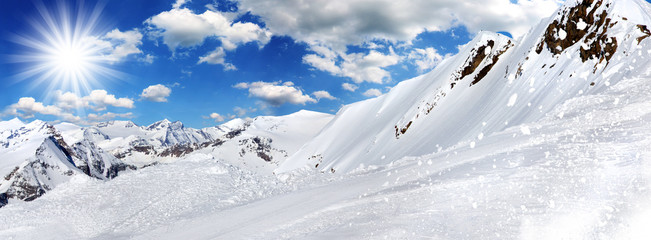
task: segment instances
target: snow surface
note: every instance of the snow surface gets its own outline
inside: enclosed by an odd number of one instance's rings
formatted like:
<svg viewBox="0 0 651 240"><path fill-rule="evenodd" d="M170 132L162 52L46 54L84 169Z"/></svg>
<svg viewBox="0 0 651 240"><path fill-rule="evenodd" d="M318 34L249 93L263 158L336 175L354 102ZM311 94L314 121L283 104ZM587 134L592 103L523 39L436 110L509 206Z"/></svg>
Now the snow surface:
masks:
<svg viewBox="0 0 651 240"><path fill-rule="evenodd" d="M450 239L581 239L587 236L609 239L641 239L651 233L643 222L651 217L651 185L651 108L651 78L624 79L599 94L580 96L561 104L540 121L529 125L531 135L521 134L521 126L515 126L483 138L474 149L462 146L432 154L416 157L407 157L387 165L363 167L344 175L300 171L274 176L255 174L230 165L204 154L194 154L172 163L159 165L124 174L111 181L104 182L78 176L31 203L17 202L0 209L0 237L6 239L74 239L83 238L106 239L245 239L421 238ZM557 117L563 111L564 118Z"/></svg>
<svg viewBox="0 0 651 240"><path fill-rule="evenodd" d="M651 40L636 42L641 33L635 24L650 24L649 4L638 0L604 0L613 6L607 13L617 21L609 31L609 35L618 39L618 50L607 64L596 60L581 61L578 56L582 44L572 45L556 56L546 50L538 54L535 49L549 23L561 15L543 21L517 43L501 35L482 32L455 57L446 59L431 73L400 83L386 95L343 107L335 117L304 111L288 116L234 120L217 127L195 130L165 120L146 127L133 127L127 122L115 122L86 131L70 125L59 125L64 139L92 139L107 149L121 147L138 138L158 141L160 147L203 135L223 137L234 130L246 129L219 146L200 149L180 158L152 159L160 164L122 173L108 182L75 173L43 196L30 202L12 200L0 210L0 239L430 239L647 239L651 234L648 224L651 220L651 112L651 60L648 54ZM2 154L43 144L43 123L35 121L28 124L13 120L0 124L0 135L8 147L0 148ZM474 72L460 79L455 79L482 46L487 57ZM267 153L282 160L266 163L251 154L258 150L252 143L268 143ZM493 64L492 68L479 83L471 84L480 69ZM52 151L42 156L53 157L62 152ZM577 3L569 0L566 7Z"/></svg>

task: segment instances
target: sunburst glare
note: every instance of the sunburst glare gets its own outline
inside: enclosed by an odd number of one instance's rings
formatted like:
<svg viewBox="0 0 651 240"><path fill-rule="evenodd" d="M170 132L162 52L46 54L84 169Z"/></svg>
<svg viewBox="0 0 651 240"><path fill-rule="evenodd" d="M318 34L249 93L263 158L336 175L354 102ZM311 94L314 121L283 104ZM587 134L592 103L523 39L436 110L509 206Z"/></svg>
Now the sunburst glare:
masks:
<svg viewBox="0 0 651 240"><path fill-rule="evenodd" d="M111 80L120 79L122 73L111 68L112 60L105 54L112 49L109 43L98 38L99 34L98 27L103 5L98 4L89 11L81 0L75 7L58 1L54 12L41 2L36 2L35 6L40 16L28 20L34 31L32 35L16 35L13 41L25 47L23 52L12 57L12 61L24 64L24 69L16 75L18 81L29 80L32 88L43 88L46 95L56 90L70 91L79 95L89 92L91 89L101 87L103 80ZM73 8L77 11L69 11Z"/></svg>

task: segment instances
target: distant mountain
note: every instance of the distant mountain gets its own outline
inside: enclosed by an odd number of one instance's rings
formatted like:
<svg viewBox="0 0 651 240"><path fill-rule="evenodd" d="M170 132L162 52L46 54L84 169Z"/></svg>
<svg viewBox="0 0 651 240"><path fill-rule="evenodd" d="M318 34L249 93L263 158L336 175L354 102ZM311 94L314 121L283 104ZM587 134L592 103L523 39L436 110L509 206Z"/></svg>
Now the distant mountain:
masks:
<svg viewBox="0 0 651 240"><path fill-rule="evenodd" d="M68 180L74 175L83 175L103 180L108 180L118 176L121 171L132 170L174 160L193 152L203 153L221 159L235 165L241 165L256 171L269 174L285 159L292 154L306 141L314 136L332 119L332 115L307 111L301 111L287 116L273 117L259 117L249 120L235 119L219 126L201 129L185 128L181 122L171 122L166 119L147 126L139 126L129 121L113 121L100 123L95 126L83 127L68 123L53 125L37 120L25 125L18 119L0 122L0 175L5 177L0 183L0 204L8 199L32 200Z"/></svg>
<svg viewBox="0 0 651 240"><path fill-rule="evenodd" d="M648 76L650 65L651 10L648 3L640 0L587 0L583 1L568 1L549 18L545 19L520 39L514 40L496 33L481 32L456 55L445 60L429 73L400 83L388 93L376 98L344 106L337 114L335 118L324 130L280 166L277 172L283 172L298 168L316 168L322 171L350 171L364 165L383 165L406 156L417 156L442 150L458 145L473 145L484 137L508 127L537 121L564 102L576 96L598 93L623 79Z"/></svg>

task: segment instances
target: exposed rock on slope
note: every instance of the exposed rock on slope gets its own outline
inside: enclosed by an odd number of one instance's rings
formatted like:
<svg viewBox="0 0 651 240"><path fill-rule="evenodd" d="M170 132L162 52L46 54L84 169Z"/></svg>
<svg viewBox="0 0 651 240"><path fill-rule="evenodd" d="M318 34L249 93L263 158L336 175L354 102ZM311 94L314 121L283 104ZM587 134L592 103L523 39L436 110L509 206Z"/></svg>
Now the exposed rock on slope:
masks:
<svg viewBox="0 0 651 240"><path fill-rule="evenodd" d="M647 25L651 24L651 9L648 3L640 0L587 0L583 1L567 1L554 15L546 19L517 41L495 33L481 32L456 55L445 60L429 73L400 83L388 93L377 98L344 106L324 130L277 169L278 173L298 168L316 167L322 171L348 172L363 165L376 164L386 164L406 156L417 156L443 150L459 144L473 146L485 136L512 126L537 121L565 101L579 95L597 93L625 78L639 77L651 68Z"/></svg>

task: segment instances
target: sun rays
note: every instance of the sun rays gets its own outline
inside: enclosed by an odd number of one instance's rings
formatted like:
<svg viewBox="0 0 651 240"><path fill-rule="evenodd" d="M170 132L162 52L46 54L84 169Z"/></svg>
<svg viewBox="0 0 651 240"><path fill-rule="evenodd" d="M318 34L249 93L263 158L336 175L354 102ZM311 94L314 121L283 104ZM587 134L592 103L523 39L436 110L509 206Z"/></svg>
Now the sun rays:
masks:
<svg viewBox="0 0 651 240"><path fill-rule="evenodd" d="M12 56L11 61L22 64L23 68L15 76L18 81L29 81L32 89L37 88L42 89L48 99L51 92L58 90L70 91L80 95L90 92L92 89L101 87L103 81L119 79L122 73L111 67L112 60L106 56L107 51L111 51L111 46L97 37L100 23L100 16L103 8L103 4L98 4L89 11L81 0L76 6L71 6L59 1L55 9L49 8L41 2L36 2L35 6L40 16L28 19L29 24L33 29L32 35L16 35L12 41L24 47L24 51L19 54Z"/></svg>

